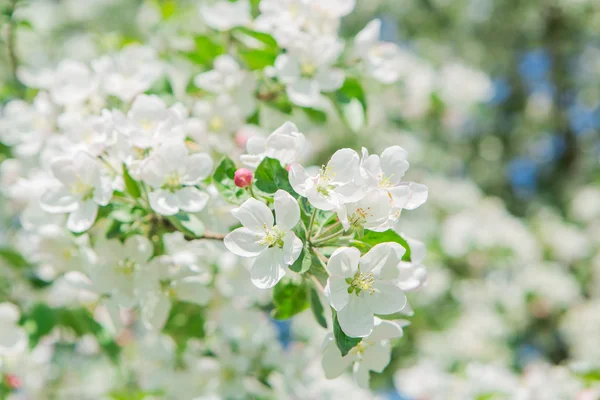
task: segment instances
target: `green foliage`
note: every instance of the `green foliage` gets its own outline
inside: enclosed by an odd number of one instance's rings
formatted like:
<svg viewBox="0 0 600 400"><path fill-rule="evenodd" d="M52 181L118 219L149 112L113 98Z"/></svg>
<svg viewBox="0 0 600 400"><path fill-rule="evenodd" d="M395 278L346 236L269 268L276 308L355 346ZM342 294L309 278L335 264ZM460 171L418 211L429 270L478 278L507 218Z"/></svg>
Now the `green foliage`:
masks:
<svg viewBox="0 0 600 400"><path fill-rule="evenodd" d="M170 223L174 225L179 231L183 232L185 236L192 238L201 238L204 233L204 225L194 214L181 213L175 214L177 215L167 217Z"/></svg>
<svg viewBox="0 0 600 400"><path fill-rule="evenodd" d="M244 189L237 187L234 183L234 176L237 169L234 163L230 158L226 156L219 163L213 174L213 183L219 192L223 197L227 201L238 205L247 195Z"/></svg>
<svg viewBox="0 0 600 400"><path fill-rule="evenodd" d="M132 178L127 167L124 163L122 167L123 169L123 174L125 185L127 191L132 197L136 198L140 198L141 196L141 190L138 183Z"/></svg>
<svg viewBox="0 0 600 400"><path fill-rule="evenodd" d="M324 315L324 308L319 297L317 290L312 286L309 291L310 303L311 309L315 318L319 325L326 329L328 327L326 319Z"/></svg>
<svg viewBox="0 0 600 400"><path fill-rule="evenodd" d="M238 27L231 32L238 41L238 52L239 56L250 70L261 70L268 66L274 65L275 60L280 53L280 49L275 39L270 35L266 33L253 31L247 28L242 27Z"/></svg>
<svg viewBox="0 0 600 400"><path fill-rule="evenodd" d="M302 109L307 116L311 121L316 123L319 124L323 124L328 121L327 120L327 113L323 112L323 111L312 108L302 108Z"/></svg>
<svg viewBox="0 0 600 400"><path fill-rule="evenodd" d="M113 362L117 362L120 351L120 348L104 328L95 320L88 310L81 308L67 308L65 307L53 308L45 304L40 303L35 305L26 313L21 317L21 323L29 333L29 344L31 348L35 347L43 337L49 334L57 327L65 328L71 331L78 337L90 334L96 337L99 344L107 355Z"/></svg>
<svg viewBox="0 0 600 400"><path fill-rule="evenodd" d="M351 349L360 343L361 338L353 338L346 335L341 328L338 321L337 317L337 313L332 308L333 324L333 331L337 346L341 352L342 356L346 356Z"/></svg>
<svg viewBox="0 0 600 400"><path fill-rule="evenodd" d="M195 50L192 52L184 53L187 58L196 64L208 67L212 66L214 59L220 55L225 53L225 49L223 45L215 42L211 37L204 35L199 35L194 38L195 46Z"/></svg>
<svg viewBox="0 0 600 400"><path fill-rule="evenodd" d="M336 91L333 95L334 104L338 112L347 125L353 132L357 132L365 125L367 117L367 105L365 93L359 81L355 78L347 77L342 87Z"/></svg>
<svg viewBox="0 0 600 400"><path fill-rule="evenodd" d="M0 247L0 258L10 266L16 268L26 268L30 267L30 264L20 253L13 249L6 247Z"/></svg>
<svg viewBox="0 0 600 400"><path fill-rule="evenodd" d="M287 170L281 166L281 164L278 160L267 157L258 165L255 174L257 188L262 191L269 194L273 194L280 189L284 190L296 197L296 194L289 182L289 175Z"/></svg>
<svg viewBox="0 0 600 400"><path fill-rule="evenodd" d="M299 284L287 279L279 282L273 289L273 302L275 307L272 313L273 318L278 319L288 319L296 315L305 310L309 307L308 290L308 285L303 282Z"/></svg>
<svg viewBox="0 0 600 400"><path fill-rule="evenodd" d="M312 255L308 247L306 245L302 250L297 260L290 266L290 270L302 274L309 270L312 264Z"/></svg>
<svg viewBox="0 0 600 400"><path fill-rule="evenodd" d="M353 243L353 245L363 252L363 253L367 251L373 246L380 243L389 242L394 242L399 244L404 247L406 251L402 259L404 261L411 261L411 251L407 241L401 236L392 230L391 229L383 232L365 231L364 235L358 243Z"/></svg>
<svg viewBox="0 0 600 400"><path fill-rule="evenodd" d="M173 303L170 313L164 328L164 333L172 337L175 342L180 349L185 349L188 340L194 338L202 339L205 335L204 324L205 321L202 307L192 303L178 301Z"/></svg>

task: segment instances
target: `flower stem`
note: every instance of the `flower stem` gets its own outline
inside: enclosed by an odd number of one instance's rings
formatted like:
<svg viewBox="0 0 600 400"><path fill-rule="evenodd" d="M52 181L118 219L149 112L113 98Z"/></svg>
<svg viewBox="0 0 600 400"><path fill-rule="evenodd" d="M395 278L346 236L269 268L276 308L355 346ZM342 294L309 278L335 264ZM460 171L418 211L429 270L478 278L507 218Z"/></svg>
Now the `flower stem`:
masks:
<svg viewBox="0 0 600 400"><path fill-rule="evenodd" d="M315 220L316 219L317 209L315 208L311 216L310 221L308 227L306 231L306 240L310 240L309 239L311 235Z"/></svg>
<svg viewBox="0 0 600 400"><path fill-rule="evenodd" d="M318 238L318 240L313 241L312 244L316 246L318 246L337 238L343 235L344 231L340 230L328 236Z"/></svg>

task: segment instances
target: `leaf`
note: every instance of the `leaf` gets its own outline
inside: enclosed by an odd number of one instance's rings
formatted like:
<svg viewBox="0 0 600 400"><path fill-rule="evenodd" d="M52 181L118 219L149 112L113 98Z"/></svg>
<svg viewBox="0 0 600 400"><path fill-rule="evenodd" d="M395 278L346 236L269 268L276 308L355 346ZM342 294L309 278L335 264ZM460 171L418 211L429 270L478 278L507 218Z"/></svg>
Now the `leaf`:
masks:
<svg viewBox="0 0 600 400"><path fill-rule="evenodd" d="M365 231L364 235L361 239L361 241L371 246L381 243L388 242L394 242L399 244L404 247L406 251L402 258L403 261L411 261L411 252L410 247L406 240L401 236L391 229L383 232ZM356 247L360 249L360 246L354 246Z"/></svg>
<svg viewBox="0 0 600 400"><path fill-rule="evenodd" d="M328 114L323 111L312 108L305 108L303 107L302 109L309 119L313 122L320 124L324 124L327 120L327 115Z"/></svg>
<svg viewBox="0 0 600 400"><path fill-rule="evenodd" d="M122 167L123 169L123 174L125 185L127 191L132 197L137 198L141 197L141 190L137 182L131 177L127 168L125 164L124 163Z"/></svg>
<svg viewBox="0 0 600 400"><path fill-rule="evenodd" d="M255 41L260 42L260 49L268 51L275 54L279 54L280 50L277 42L275 38L271 35L267 33L263 32L254 31L245 27L237 27L232 31L239 41L240 40L245 47L250 48L258 49L258 47L251 44L243 38L244 35L249 37Z"/></svg>
<svg viewBox="0 0 600 400"><path fill-rule="evenodd" d="M366 97L363 89L358 80L354 78L347 77L341 88L336 91L333 97L335 106L338 112L350 129L355 132L361 129L365 124L367 117L367 106Z"/></svg>
<svg viewBox="0 0 600 400"><path fill-rule="evenodd" d="M0 257L9 265L16 268L27 268L31 266L31 265L20 253L13 249L5 247L0 247Z"/></svg>
<svg viewBox="0 0 600 400"><path fill-rule="evenodd" d="M337 317L337 313L332 308L333 324L333 331L337 346L341 352L342 356L346 356L351 349L360 343L361 338L353 338L346 335L341 328L338 321Z"/></svg>
<svg viewBox="0 0 600 400"><path fill-rule="evenodd" d="M255 175L257 188L262 191L269 194L274 194L279 189L284 190L293 196L297 196L289 182L289 175L287 170L283 168L278 160L267 157L266 156L256 169Z"/></svg>
<svg viewBox="0 0 600 400"><path fill-rule="evenodd" d="M320 299L318 293L314 287L312 287L309 292L310 296L310 301L311 309L315 318L319 325L326 329L327 329L327 322L324 315L324 309Z"/></svg>
<svg viewBox="0 0 600 400"><path fill-rule="evenodd" d="M296 315L305 310L309 307L307 285L304 283L297 284L290 280L282 280L273 288L273 302L276 308L271 312L274 319L288 319Z"/></svg>
<svg viewBox="0 0 600 400"><path fill-rule="evenodd" d="M210 37L203 35L195 36L194 40L196 47L195 51L193 52L184 53L186 57L196 64L207 66L211 66L214 59L220 55L225 53L225 48L220 44L215 43Z"/></svg>
<svg viewBox="0 0 600 400"><path fill-rule="evenodd" d="M240 49L239 54L240 58L244 61L249 70L261 70L268 66L273 66L277 57L277 54L273 54L262 50L244 50Z"/></svg>
<svg viewBox="0 0 600 400"><path fill-rule="evenodd" d="M246 197L246 193L244 189L237 187L234 183L234 178L236 167L234 163L230 158L226 156L219 163L213 175L213 183L221 195L228 201L235 204L239 204L244 197Z"/></svg>
<svg viewBox="0 0 600 400"><path fill-rule="evenodd" d="M178 347L184 349L189 339L198 338L203 338L205 334L204 327L205 320L203 314L203 309L201 306L191 303L177 301L173 303L171 310L163 331L173 338Z"/></svg>
<svg viewBox="0 0 600 400"><path fill-rule="evenodd" d="M181 231L187 236L194 238L201 238L204 233L204 224L194 215L181 212L175 215L167 217L169 221L179 230Z"/></svg>
<svg viewBox="0 0 600 400"><path fill-rule="evenodd" d="M306 247L304 247L301 252L298 258L289 268L293 271L302 274L309 270L312 264L312 256L309 249Z"/></svg>

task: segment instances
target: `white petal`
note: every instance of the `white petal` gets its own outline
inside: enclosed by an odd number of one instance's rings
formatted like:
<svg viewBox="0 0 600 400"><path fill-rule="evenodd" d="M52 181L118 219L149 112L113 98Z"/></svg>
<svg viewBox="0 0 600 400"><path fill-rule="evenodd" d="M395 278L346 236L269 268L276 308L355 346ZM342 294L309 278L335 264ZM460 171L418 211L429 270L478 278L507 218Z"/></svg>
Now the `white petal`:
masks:
<svg viewBox="0 0 600 400"><path fill-rule="evenodd" d="M333 181L340 184L344 184L350 182L359 176L359 155L352 149L345 148L336 151L330 160L327 165L335 174Z"/></svg>
<svg viewBox="0 0 600 400"><path fill-rule="evenodd" d="M408 156L408 152L400 146L392 146L385 149L381 155L381 165L384 175L394 184L398 184L405 173L409 169L409 164L407 160Z"/></svg>
<svg viewBox="0 0 600 400"><path fill-rule="evenodd" d="M281 249L276 247L272 247L265 250L258 255L251 269L251 280L255 286L261 289L268 289L274 287L283 277L286 273L283 260L283 253Z"/></svg>
<svg viewBox="0 0 600 400"><path fill-rule="evenodd" d="M395 321L382 320L376 317L375 320L375 325L373 331L369 337L369 340L375 342L394 338L398 338L403 336L403 330L401 324Z"/></svg>
<svg viewBox="0 0 600 400"><path fill-rule="evenodd" d="M18 322L20 316L20 312L17 306L11 303L5 302L0 304L0 326L4 326Z"/></svg>
<svg viewBox="0 0 600 400"><path fill-rule="evenodd" d="M383 343L379 342L365 349L361 363L366 369L379 373L383 372L383 371L390 361L390 351L391 351L389 343Z"/></svg>
<svg viewBox="0 0 600 400"><path fill-rule="evenodd" d="M397 209L405 208L410 199L410 191L407 185L402 185L398 186L389 188L388 191L392 198L393 207Z"/></svg>
<svg viewBox="0 0 600 400"><path fill-rule="evenodd" d="M113 193L113 183L112 179L108 176L102 176L99 183L95 186L94 190L93 199L98 205L104 206L109 203Z"/></svg>
<svg viewBox="0 0 600 400"><path fill-rule="evenodd" d="M426 247L424 243L418 240L410 238L404 235L402 235L405 239L410 247L411 253L411 263L416 264L421 264L425 258L426 254Z"/></svg>
<svg viewBox="0 0 600 400"><path fill-rule="evenodd" d="M306 184L310 177L304 168L300 164L294 163L296 164L291 164L289 171L289 180L292 187L296 192L302 196L306 197Z"/></svg>
<svg viewBox="0 0 600 400"><path fill-rule="evenodd" d="M319 87L316 81L303 78L288 85L287 92L290 101L295 104L302 107L313 107L318 105L321 98Z"/></svg>
<svg viewBox="0 0 600 400"><path fill-rule="evenodd" d="M358 385L360 387L364 389L369 389L369 383L370 377L368 369L361 363L355 363L353 369L353 374L354 378Z"/></svg>
<svg viewBox="0 0 600 400"><path fill-rule="evenodd" d="M345 78L345 74L343 70L336 68L320 68L317 72L314 78L318 83L320 90L324 92L329 92L334 91L338 89L343 85Z"/></svg>
<svg viewBox="0 0 600 400"><path fill-rule="evenodd" d="M243 226L255 232L264 233L265 227L270 230L273 226L274 219L271 210L263 203L253 198L250 198L239 207L232 210L231 212L234 217L238 219Z"/></svg>
<svg viewBox="0 0 600 400"><path fill-rule="evenodd" d="M182 179L182 183L188 185L194 185L207 178L211 174L213 166L213 161L209 155L204 153L196 153L198 154L193 154L186 159L185 164L185 170L186 172Z"/></svg>
<svg viewBox="0 0 600 400"><path fill-rule="evenodd" d="M427 186L417 183L411 182L409 183L410 195L410 199L404 207L406 209L411 210L415 209L421 205L425 203L428 197L428 190Z"/></svg>
<svg viewBox="0 0 600 400"><path fill-rule="evenodd" d="M195 276L189 276L175 283L175 291L177 296L180 300L202 305L207 305L211 297L211 290L206 286L206 282L203 277Z"/></svg>
<svg viewBox="0 0 600 400"><path fill-rule="evenodd" d="M3 326L0 335L0 355L9 354L19 352L25 350L28 339L27 335L24 329L17 326Z"/></svg>
<svg viewBox="0 0 600 400"><path fill-rule="evenodd" d="M180 209L187 212L198 212L204 209L210 198L210 196L206 193L201 191L195 187L191 187L187 186L175 192L174 195L176 196L178 204Z"/></svg>
<svg viewBox="0 0 600 400"><path fill-rule="evenodd" d="M163 328L168 318L171 307L171 303L167 296L157 293L153 293L147 295L142 303L141 314L144 324L149 330L159 331Z"/></svg>
<svg viewBox="0 0 600 400"><path fill-rule="evenodd" d="M373 288L376 291L371 294L366 294L365 297L373 313L385 315L395 313L401 311L405 306L407 302L407 299L403 291L397 286L391 282L375 281Z"/></svg>
<svg viewBox="0 0 600 400"><path fill-rule="evenodd" d="M157 154L164 160L167 165L173 169L172 167L180 165L188 159L189 152L183 140L171 140L164 143L157 149Z"/></svg>
<svg viewBox="0 0 600 400"><path fill-rule="evenodd" d="M279 79L284 83L288 83L296 81L300 75L300 67L298 62L296 59L285 54L280 54L275 61L274 66L276 68Z"/></svg>
<svg viewBox="0 0 600 400"><path fill-rule="evenodd" d="M55 177L65 185L68 185L75 182L77 179L77 171L75 170L73 160L68 158L63 158L52 162L51 167L52 172Z"/></svg>
<svg viewBox="0 0 600 400"><path fill-rule="evenodd" d="M345 280L344 276L339 276L330 276L324 289L324 295L328 300L331 306L337 311L341 310L348 304L349 300L349 296L348 290L349 284Z"/></svg>
<svg viewBox="0 0 600 400"><path fill-rule="evenodd" d="M327 268L330 274L345 277L353 277L357 271L360 258L360 251L353 247L341 247L334 251L329 260L327 266Z"/></svg>
<svg viewBox="0 0 600 400"><path fill-rule="evenodd" d="M392 242L385 243L381 243L376 245L360 258L360 268L362 273L373 272L375 276L380 276L383 274L388 280L389 278L397 275L397 266L400 262L406 250L400 244Z"/></svg>
<svg viewBox="0 0 600 400"><path fill-rule="evenodd" d="M340 350L337 348L333 335L329 335L326 339L327 343L325 344L322 356L322 366L327 379L334 379L343 374L352 361L351 357L342 357Z"/></svg>
<svg viewBox="0 0 600 400"><path fill-rule="evenodd" d="M290 195L289 193L283 190L278 190L274 196L274 205L276 220L276 226L283 232L289 231L297 225L300 219L300 211L298 203L295 198Z"/></svg>
<svg viewBox="0 0 600 400"><path fill-rule="evenodd" d="M246 257L252 257L256 256L267 248L257 242L263 237L261 235L247 228L243 227L236 229L224 237L224 244L230 252L239 256Z"/></svg>
<svg viewBox="0 0 600 400"><path fill-rule="evenodd" d="M68 218L67 223L67 228L71 231L76 233L83 232L91 228L95 221L97 214L98 209L98 205L91 200L79 203L77 210L71 212Z"/></svg>
<svg viewBox="0 0 600 400"><path fill-rule="evenodd" d="M153 154L141 163L140 170L140 176L142 180L151 186L157 188L163 185L165 180L165 176L169 171L168 166L163 158L156 154Z"/></svg>
<svg viewBox="0 0 600 400"><path fill-rule="evenodd" d="M374 316L368 303L363 296L364 292L361 292L361 296L353 295L349 296L349 300L348 305L338 312L338 320L341 328L345 334L351 337L366 337L372 332L374 325Z"/></svg>
<svg viewBox="0 0 600 400"><path fill-rule="evenodd" d="M248 154L255 155L259 155L264 153L266 144L266 138L259 136L251 136L246 142L246 150Z"/></svg>
<svg viewBox="0 0 600 400"><path fill-rule="evenodd" d="M141 264L145 263L149 260L153 253L153 245L147 237L140 235L134 235L127 238L123 246L123 255L128 258L130 258L136 262Z"/></svg>
<svg viewBox="0 0 600 400"><path fill-rule="evenodd" d="M41 197L40 204L42 210L51 213L66 213L75 211L78 207L78 199L70 193L66 187L62 187L50 190Z"/></svg>
<svg viewBox="0 0 600 400"><path fill-rule="evenodd" d="M151 208L159 214L168 216L177 214L179 210L178 201L177 197L173 193L160 189L153 192L149 193L149 199Z"/></svg>
<svg viewBox="0 0 600 400"><path fill-rule="evenodd" d="M297 237L293 231L289 231L284 237L283 256L285 264L292 265L298 258L302 250L303 244L301 240Z"/></svg>

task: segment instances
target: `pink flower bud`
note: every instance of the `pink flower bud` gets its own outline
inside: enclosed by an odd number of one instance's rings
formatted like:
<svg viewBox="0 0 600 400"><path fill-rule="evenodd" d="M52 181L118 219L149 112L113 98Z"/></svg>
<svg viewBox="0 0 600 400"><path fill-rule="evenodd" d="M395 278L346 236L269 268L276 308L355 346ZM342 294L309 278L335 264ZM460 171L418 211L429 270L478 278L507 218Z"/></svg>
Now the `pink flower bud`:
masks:
<svg viewBox="0 0 600 400"><path fill-rule="evenodd" d="M21 381L16 375L8 374L6 375L5 376L5 384L11 389L16 390L14 389L19 389L21 386Z"/></svg>
<svg viewBox="0 0 600 400"><path fill-rule="evenodd" d="M251 185L253 180L253 173L249 170L245 168L241 168L237 170L236 171L234 175L234 181L235 185L241 188L243 188L247 187Z"/></svg>

